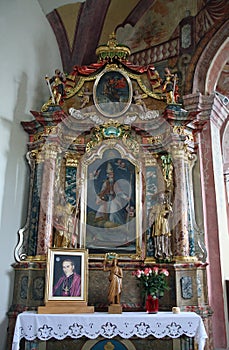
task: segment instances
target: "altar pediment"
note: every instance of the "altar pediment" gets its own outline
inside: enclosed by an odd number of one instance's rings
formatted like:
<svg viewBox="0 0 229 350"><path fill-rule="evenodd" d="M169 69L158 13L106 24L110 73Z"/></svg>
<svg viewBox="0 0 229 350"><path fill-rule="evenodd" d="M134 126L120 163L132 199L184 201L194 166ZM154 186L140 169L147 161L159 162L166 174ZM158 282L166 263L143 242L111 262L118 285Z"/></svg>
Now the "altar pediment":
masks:
<svg viewBox="0 0 229 350"><path fill-rule="evenodd" d="M128 61L130 51L128 47L118 44L115 35L112 34L107 44L99 46L96 52L98 57L98 62L85 66L74 66L72 71L65 76L63 92L56 102L54 96L59 95L51 91L51 97L49 101L42 106L42 112L47 112L57 110L57 104L67 113L69 109L82 110L84 114L96 114L102 120L106 120L106 118L117 118L121 117L125 120L138 114L145 115L148 111L152 110L162 111L166 106L166 83L152 64L144 66L137 66ZM59 71L57 80L61 81ZM149 115L141 118L150 119Z"/></svg>

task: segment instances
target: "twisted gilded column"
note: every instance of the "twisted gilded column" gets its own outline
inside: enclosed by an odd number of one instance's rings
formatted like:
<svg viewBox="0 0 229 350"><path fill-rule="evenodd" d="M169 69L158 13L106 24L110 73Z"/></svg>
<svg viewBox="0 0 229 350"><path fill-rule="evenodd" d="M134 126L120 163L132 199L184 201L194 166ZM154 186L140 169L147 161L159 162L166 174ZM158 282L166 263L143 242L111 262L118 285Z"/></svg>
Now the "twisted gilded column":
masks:
<svg viewBox="0 0 229 350"><path fill-rule="evenodd" d="M49 143L45 143L43 147L44 163L42 183L40 203L39 223L38 230L37 250L36 255L44 255L48 252L48 248L52 246L53 214L53 210L54 190L55 180L56 162L58 150L58 145Z"/></svg>

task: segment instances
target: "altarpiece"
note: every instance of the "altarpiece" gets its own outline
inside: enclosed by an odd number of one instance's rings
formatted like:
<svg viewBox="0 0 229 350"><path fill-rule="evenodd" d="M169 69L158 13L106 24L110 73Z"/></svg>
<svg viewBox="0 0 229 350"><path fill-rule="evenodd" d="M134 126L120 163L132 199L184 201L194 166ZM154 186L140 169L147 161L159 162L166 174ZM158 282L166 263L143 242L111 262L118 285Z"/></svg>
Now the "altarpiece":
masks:
<svg viewBox="0 0 229 350"><path fill-rule="evenodd" d="M189 112L182 108L182 98L179 94L179 78L166 67L163 72L158 72L153 65L137 66L128 61L129 48L118 43L113 33L107 44L97 47L98 61L87 66L75 66L70 74L64 76L57 69L53 80L46 78L51 96L38 112L32 111L33 120L21 124L29 136L27 159L30 167L30 191L27 222L19 232L19 241L15 251L15 281L14 300L9 316L11 323L15 322L15 314L27 309L35 309L44 303L46 258L49 248L86 249L89 254L89 278L88 301L98 311L106 309L106 283L102 269L102 262L106 253L111 252L117 255L124 272L123 281L122 305L125 311L142 311L142 300L132 273L137 267L158 265L166 267L170 273L170 289L160 301L160 310L168 310L177 305L184 311L193 310L206 319L211 315L206 289L206 253L203 241L203 235L196 224L192 172L197 159L196 138L203 125L196 112Z"/></svg>

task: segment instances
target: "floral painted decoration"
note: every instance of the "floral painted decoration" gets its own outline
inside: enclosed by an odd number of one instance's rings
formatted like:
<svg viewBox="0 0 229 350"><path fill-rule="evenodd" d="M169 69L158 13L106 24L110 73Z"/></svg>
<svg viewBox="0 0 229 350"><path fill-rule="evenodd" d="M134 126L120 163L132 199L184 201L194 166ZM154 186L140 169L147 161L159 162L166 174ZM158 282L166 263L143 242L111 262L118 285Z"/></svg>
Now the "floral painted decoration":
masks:
<svg viewBox="0 0 229 350"><path fill-rule="evenodd" d="M170 289L165 278L169 276L169 271L166 269L155 266L153 268L147 267L146 268L142 270L138 269L138 270L133 272L133 275L137 278L138 282L138 286L141 288L143 296L151 295L154 298L159 298L164 296L164 294L165 290L169 290Z"/></svg>

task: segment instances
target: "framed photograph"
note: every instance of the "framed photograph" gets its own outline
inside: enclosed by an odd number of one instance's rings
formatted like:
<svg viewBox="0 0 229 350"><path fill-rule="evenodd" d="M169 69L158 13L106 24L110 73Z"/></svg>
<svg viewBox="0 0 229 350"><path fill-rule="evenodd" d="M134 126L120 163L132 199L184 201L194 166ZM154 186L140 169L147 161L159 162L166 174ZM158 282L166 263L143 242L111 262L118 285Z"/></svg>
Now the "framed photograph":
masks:
<svg viewBox="0 0 229 350"><path fill-rule="evenodd" d="M109 118L118 117L125 113L128 109L132 101L132 85L130 79L126 73L118 69L112 69L104 72L97 77L94 85L93 92L93 97L95 105L98 111L103 115Z"/></svg>
<svg viewBox="0 0 229 350"><path fill-rule="evenodd" d="M88 254L87 250L79 249L61 249L51 248L48 253L47 266L46 294L46 301L53 301L57 300L61 301L87 301L88 289L87 291L88 285L87 281L88 277Z"/></svg>

